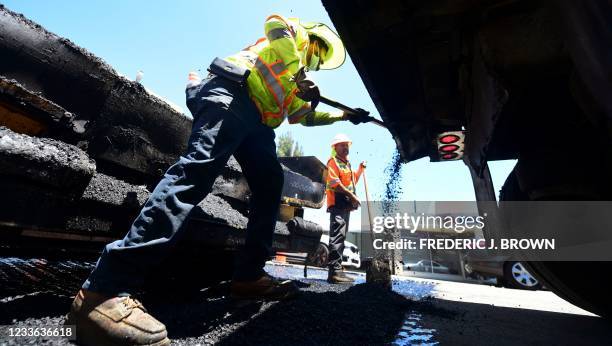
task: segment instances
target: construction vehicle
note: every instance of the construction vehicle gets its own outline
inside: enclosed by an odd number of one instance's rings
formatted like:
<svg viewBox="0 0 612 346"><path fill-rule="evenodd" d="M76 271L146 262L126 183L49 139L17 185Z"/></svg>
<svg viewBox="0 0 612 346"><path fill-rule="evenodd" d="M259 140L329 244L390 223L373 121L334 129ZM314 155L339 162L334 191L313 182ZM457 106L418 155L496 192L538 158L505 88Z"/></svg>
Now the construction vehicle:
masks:
<svg viewBox="0 0 612 346"><path fill-rule="evenodd" d="M122 77L104 61L66 39L56 35L24 17L0 6L0 155L0 243L5 254L57 255L62 254L97 257L105 244L124 236L154 186L166 170L185 150L191 130L191 118L183 114L174 106L154 95L137 82ZM195 265L183 269L190 271L197 267L202 277L230 276L234 253L244 244L248 212L249 188L237 162L231 158L221 176L216 180L212 192L196 208L187 226L188 230L175 255L162 266L174 275L182 269L173 264L186 259ZM273 248L279 251L313 253L319 244L322 228L317 224L303 220L304 208L321 208L324 202L324 164L314 157L281 158L285 179L280 217L274 233Z"/></svg>
<svg viewBox="0 0 612 346"><path fill-rule="evenodd" d="M406 163L426 156L435 162L463 160L470 171L478 204L496 199L487 162L516 158L517 164L501 190L499 212L503 221L506 201L612 201L612 81L609 74L612 69L612 8L609 1L550 1L512 0L343 2L322 0L326 9L384 122L393 135L402 158ZM531 261L526 266L543 284L568 301L596 314L610 316L612 305L606 285L602 281L611 270L608 262L553 262ZM504 236L505 228L501 227L496 230L488 228L489 236ZM586 212L577 223L586 222Z"/></svg>

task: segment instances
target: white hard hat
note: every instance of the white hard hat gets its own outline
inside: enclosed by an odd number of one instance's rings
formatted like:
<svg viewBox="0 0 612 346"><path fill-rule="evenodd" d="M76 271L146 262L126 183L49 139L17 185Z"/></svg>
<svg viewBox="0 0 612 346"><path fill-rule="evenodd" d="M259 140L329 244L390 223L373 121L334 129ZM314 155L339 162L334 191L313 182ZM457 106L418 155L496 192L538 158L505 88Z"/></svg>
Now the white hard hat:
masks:
<svg viewBox="0 0 612 346"><path fill-rule="evenodd" d="M344 134L340 133L333 138L331 145L333 148L336 144L343 143L347 143L351 146L352 142L348 136Z"/></svg>

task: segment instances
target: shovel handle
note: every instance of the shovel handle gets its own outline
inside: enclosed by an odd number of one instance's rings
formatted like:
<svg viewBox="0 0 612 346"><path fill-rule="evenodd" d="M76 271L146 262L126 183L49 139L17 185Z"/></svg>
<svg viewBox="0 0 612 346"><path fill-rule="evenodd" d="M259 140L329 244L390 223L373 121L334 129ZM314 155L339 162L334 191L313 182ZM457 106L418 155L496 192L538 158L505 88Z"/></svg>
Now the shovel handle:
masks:
<svg viewBox="0 0 612 346"><path fill-rule="evenodd" d="M320 98L320 102L321 102L330 106L344 111L349 113L356 114L358 113L358 111L339 102L330 99L326 97L321 95Z"/></svg>
<svg viewBox="0 0 612 346"><path fill-rule="evenodd" d="M326 97L321 95L320 98L320 102L335 108L339 109L348 113L357 114L360 112L355 109L347 106L339 102L330 99ZM373 117L369 116L368 117L368 122L371 122L375 124L384 128L387 128L385 124L381 121Z"/></svg>
<svg viewBox="0 0 612 346"><path fill-rule="evenodd" d="M372 220L372 213L370 205L370 201L367 182L365 168L363 169L362 175L364 183L365 194L366 200L366 205L368 217L370 232L371 240L373 243L374 239L373 237Z"/></svg>

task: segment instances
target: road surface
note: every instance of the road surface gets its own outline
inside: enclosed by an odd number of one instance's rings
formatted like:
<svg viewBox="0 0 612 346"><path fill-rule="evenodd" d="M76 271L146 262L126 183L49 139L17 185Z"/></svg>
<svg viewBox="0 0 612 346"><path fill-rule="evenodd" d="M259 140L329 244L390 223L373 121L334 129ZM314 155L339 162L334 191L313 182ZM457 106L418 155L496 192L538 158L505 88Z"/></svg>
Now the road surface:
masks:
<svg viewBox="0 0 612 346"><path fill-rule="evenodd" d="M223 283L203 289L185 291L180 286L165 288L156 293L143 294L142 298L149 311L166 324L174 345L215 344L340 344L453 345L580 344L599 345L609 344L612 334L609 323L564 301L547 291L531 292L480 285L401 277L393 277L393 293L365 284L363 274L351 273L357 280L354 286L329 285L325 282L326 270L309 268L308 278L304 278L301 266L270 264L265 269L273 275L296 280L304 293L298 298L289 302L237 304L227 299L228 283ZM70 303L70 297L91 268L93 262L8 258L0 258L0 325L51 327L61 325ZM0 345L38 344L47 345L70 345L67 339L19 338L2 335ZM195 271L193 275L206 275Z"/></svg>

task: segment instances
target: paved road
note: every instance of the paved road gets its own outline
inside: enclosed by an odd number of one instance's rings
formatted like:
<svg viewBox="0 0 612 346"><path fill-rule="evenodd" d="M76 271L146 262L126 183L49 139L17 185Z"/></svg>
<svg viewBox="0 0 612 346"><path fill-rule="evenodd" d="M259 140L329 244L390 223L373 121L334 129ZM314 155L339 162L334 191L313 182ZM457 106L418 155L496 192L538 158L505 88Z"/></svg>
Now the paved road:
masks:
<svg viewBox="0 0 612 346"><path fill-rule="evenodd" d="M444 345L610 345L612 338L612 325L607 321L577 307L561 299L551 292L545 291L527 291L472 284L421 279L411 279L409 285L432 285L427 301L431 304L429 312L423 312L419 321L419 328L430 330L428 342ZM407 337L417 337L408 333Z"/></svg>
<svg viewBox="0 0 612 346"><path fill-rule="evenodd" d="M227 299L227 283L187 293L177 289L142 296L150 311L168 326L169 333L174 345L212 344L359 344L388 343L400 345L543 345L610 344L612 330L609 323L572 305L545 291L530 292L480 285L422 279L395 277L393 283L393 293L363 284L364 275L355 273L357 284L353 286L332 286L325 283L326 270L310 269L308 278L304 278L302 267L270 264L266 269L274 276L295 279L304 292L298 299L289 302L236 305ZM70 292L74 292L91 267L91 262L59 262L0 258L0 325L29 326L59 326L70 302ZM59 345L69 344L66 340L24 339L4 337L0 338L0 345L24 344L32 341L36 344Z"/></svg>
<svg viewBox="0 0 612 346"><path fill-rule="evenodd" d="M408 312L405 321L394 343L398 345L422 344L457 345L612 345L612 324L605 320L567 302L548 291L530 291L502 288L486 285L394 276L393 287L395 291L412 300L417 301ZM365 278L360 274L356 274L359 284Z"/></svg>

